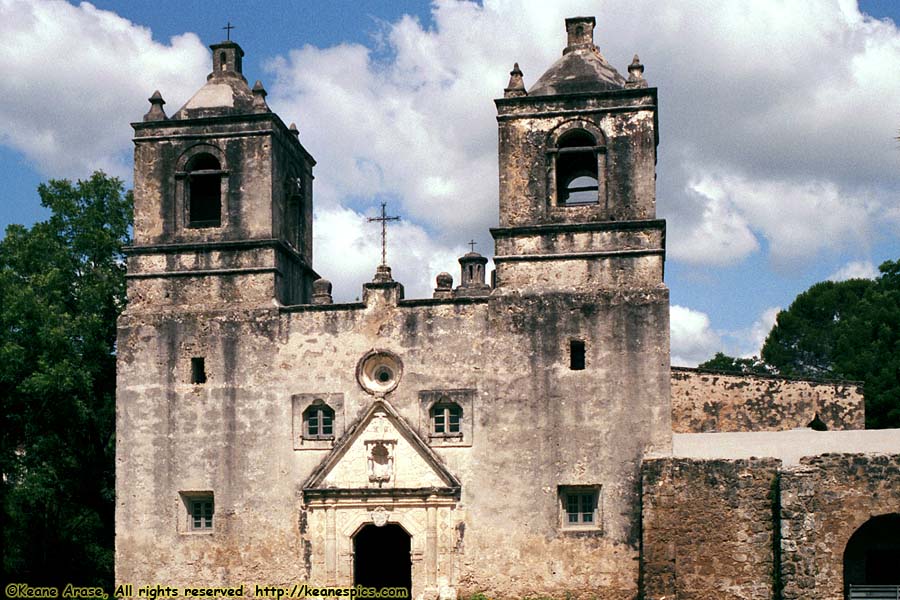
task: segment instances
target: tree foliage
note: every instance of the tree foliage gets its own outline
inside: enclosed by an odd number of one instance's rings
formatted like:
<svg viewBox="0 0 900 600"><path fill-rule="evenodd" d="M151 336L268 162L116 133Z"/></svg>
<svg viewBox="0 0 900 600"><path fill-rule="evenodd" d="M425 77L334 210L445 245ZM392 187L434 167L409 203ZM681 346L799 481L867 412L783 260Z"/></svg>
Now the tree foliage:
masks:
<svg viewBox="0 0 900 600"><path fill-rule="evenodd" d="M126 195L121 181L98 172L86 181L53 180L38 187L41 203L52 211L52 217L29 228L12 224L0 244L0 396L3 402L2 445L3 565L5 580L61 586L68 582L108 587L112 581L114 526L115 343L117 317L125 302L123 246L129 243L132 208L130 192Z"/></svg>
<svg viewBox="0 0 900 600"><path fill-rule="evenodd" d="M900 427L900 261L888 261L880 266L880 276L874 280L857 279L839 282L821 282L799 295L787 310L781 311L762 349L762 359L786 376L819 379L845 379L865 382L866 422L868 428Z"/></svg>
<svg viewBox="0 0 900 600"><path fill-rule="evenodd" d="M699 365L699 368L717 371L725 373L773 375L778 373L772 366L767 364L758 357L744 358L740 358L732 357L721 352L717 352L713 358Z"/></svg>

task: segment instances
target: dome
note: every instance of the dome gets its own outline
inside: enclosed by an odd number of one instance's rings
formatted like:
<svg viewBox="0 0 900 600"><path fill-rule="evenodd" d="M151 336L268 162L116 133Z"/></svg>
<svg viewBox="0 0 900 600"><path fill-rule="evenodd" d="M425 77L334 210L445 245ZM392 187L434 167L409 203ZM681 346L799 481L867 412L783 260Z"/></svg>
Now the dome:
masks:
<svg viewBox="0 0 900 600"><path fill-rule="evenodd" d="M606 91L623 89L627 81L608 63L593 43L593 31L596 20L592 17L576 17L565 20L569 43L563 52L563 56L552 65L538 80L528 92L528 96L537 96Z"/></svg>
<svg viewBox="0 0 900 600"><path fill-rule="evenodd" d="M249 87L242 73L242 60L244 53L240 46L231 40L210 46L213 52L213 69L207 78L207 83L190 98L187 103L173 115L172 119L189 119L259 112L260 106L259 100L254 104L256 94ZM262 90L263 99L266 93Z"/></svg>

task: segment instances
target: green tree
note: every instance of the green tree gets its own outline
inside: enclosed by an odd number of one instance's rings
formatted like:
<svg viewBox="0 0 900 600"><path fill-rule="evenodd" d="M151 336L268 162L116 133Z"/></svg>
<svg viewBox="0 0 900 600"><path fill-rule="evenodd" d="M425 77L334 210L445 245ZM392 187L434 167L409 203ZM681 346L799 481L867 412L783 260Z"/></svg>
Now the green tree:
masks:
<svg viewBox="0 0 900 600"><path fill-rule="evenodd" d="M112 582L114 523L115 345L117 316L125 304L125 288L123 246L129 243L132 214L131 192L126 194L121 181L98 172L86 181L53 180L38 187L41 203L52 211L52 217L29 228L12 224L0 244L0 397L3 403L0 460L2 471L3 542L4 580L46 585L63 585L68 582L109 587Z"/></svg>
<svg viewBox="0 0 900 600"><path fill-rule="evenodd" d="M857 279L839 282L821 282L799 295L787 310L781 311L762 349L762 359L786 376L820 379L845 379L862 381L865 385L867 428L900 427L900 261L888 261L880 266L880 276L874 280Z"/></svg>
<svg viewBox="0 0 900 600"><path fill-rule="evenodd" d="M721 352L717 352L713 358L699 365L699 368L718 371L725 373L770 375L777 374L776 370L756 356L749 358L740 358L732 357Z"/></svg>

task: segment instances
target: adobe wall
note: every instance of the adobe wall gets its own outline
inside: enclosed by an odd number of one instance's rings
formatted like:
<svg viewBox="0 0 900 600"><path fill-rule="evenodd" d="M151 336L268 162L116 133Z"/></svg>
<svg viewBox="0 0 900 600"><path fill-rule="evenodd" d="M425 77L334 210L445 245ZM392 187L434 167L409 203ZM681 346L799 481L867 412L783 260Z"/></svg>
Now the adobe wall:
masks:
<svg viewBox="0 0 900 600"><path fill-rule="evenodd" d="M774 598L774 537L773 516L776 504L777 472L781 462L773 459L730 460L698 460L674 458L645 460L642 468L643 526L642 579L644 600L710 600L764 600Z"/></svg>
<svg viewBox="0 0 900 600"><path fill-rule="evenodd" d="M671 376L672 411L673 431L678 433L757 431L780 431L806 427L818 415L829 430L865 429L865 411L862 385L851 382L814 382L755 375L735 375L673 366Z"/></svg>
<svg viewBox="0 0 900 600"><path fill-rule="evenodd" d="M784 600L815 598L819 600L840 600L844 599L843 559L844 551L853 533L873 516L900 512L900 455L827 454L802 459L800 466L786 469L781 476L781 566Z"/></svg>

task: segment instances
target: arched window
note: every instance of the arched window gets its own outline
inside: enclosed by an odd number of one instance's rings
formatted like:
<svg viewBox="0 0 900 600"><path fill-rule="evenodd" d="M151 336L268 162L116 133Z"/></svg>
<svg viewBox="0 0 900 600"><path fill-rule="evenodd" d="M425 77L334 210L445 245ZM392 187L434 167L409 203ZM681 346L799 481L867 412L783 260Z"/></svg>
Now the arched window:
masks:
<svg viewBox="0 0 900 600"><path fill-rule="evenodd" d="M596 204L599 200L599 185L596 140L592 134L582 129L576 129L564 134L559 141L557 150L558 154L556 161L556 197L558 206Z"/></svg>
<svg viewBox="0 0 900 600"><path fill-rule="evenodd" d="M322 401L316 401L305 410L303 414L303 437L306 439L332 439L334 436L334 410Z"/></svg>
<svg viewBox="0 0 900 600"><path fill-rule="evenodd" d="M304 230L304 208L303 204L304 184L302 177L294 175L288 177L285 187L286 198L284 224L284 238L299 252L303 252Z"/></svg>
<svg viewBox="0 0 900 600"><path fill-rule="evenodd" d="M461 426L463 413L461 408L458 404L443 399L436 404L431 408L432 434L439 436L460 436L462 432Z"/></svg>
<svg viewBox="0 0 900 600"><path fill-rule="evenodd" d="M195 156L191 159L188 168L188 225L193 228L216 227L221 226L222 203L221 198L221 180L223 173L219 162L212 154L203 153Z"/></svg>

